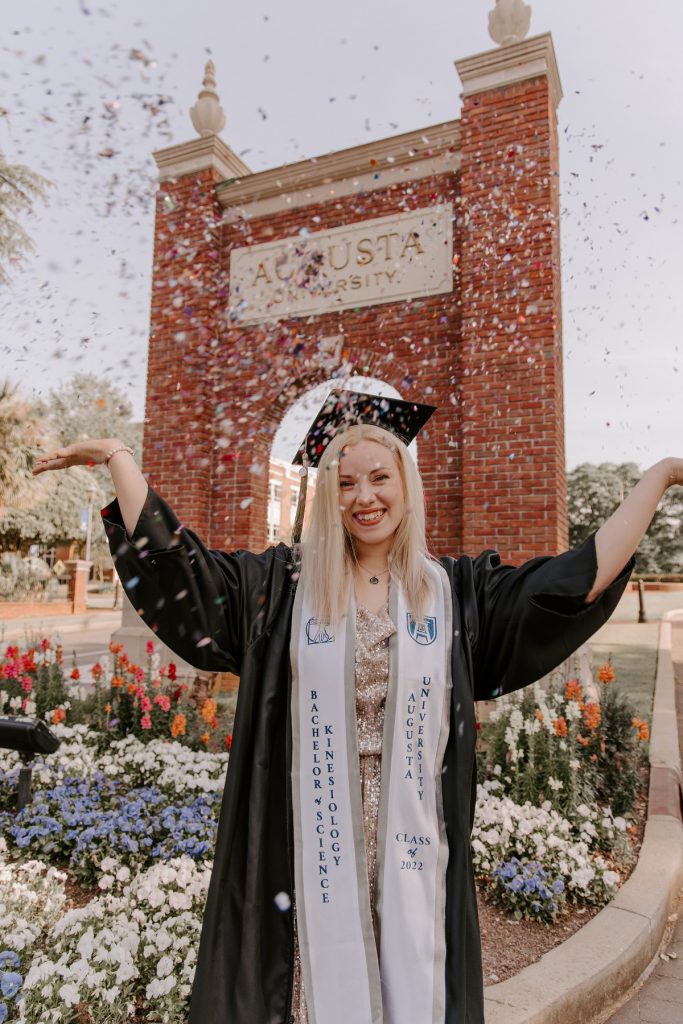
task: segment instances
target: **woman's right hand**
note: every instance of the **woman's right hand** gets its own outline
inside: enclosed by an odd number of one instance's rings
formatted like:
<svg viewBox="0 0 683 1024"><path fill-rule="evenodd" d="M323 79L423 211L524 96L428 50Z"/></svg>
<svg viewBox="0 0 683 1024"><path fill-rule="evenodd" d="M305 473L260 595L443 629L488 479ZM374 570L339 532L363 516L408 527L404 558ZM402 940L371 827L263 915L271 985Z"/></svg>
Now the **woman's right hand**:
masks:
<svg viewBox="0 0 683 1024"><path fill-rule="evenodd" d="M73 466L84 465L91 466L104 463L109 452L122 446L122 442L117 439L107 438L103 439L91 439L76 442L68 446L56 449L36 458L32 471L33 477L47 471L63 469Z"/></svg>

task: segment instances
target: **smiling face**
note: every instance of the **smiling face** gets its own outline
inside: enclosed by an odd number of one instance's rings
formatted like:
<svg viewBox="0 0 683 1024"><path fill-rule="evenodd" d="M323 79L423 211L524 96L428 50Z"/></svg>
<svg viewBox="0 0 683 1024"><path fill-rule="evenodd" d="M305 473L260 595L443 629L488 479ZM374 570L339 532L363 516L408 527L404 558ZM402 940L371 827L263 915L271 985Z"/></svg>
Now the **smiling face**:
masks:
<svg viewBox="0 0 683 1024"><path fill-rule="evenodd" d="M344 448L339 456L339 489L342 520L359 554L375 551L379 554L389 553L393 537L404 516L406 507L403 484L397 458L389 449L379 442L365 439Z"/></svg>

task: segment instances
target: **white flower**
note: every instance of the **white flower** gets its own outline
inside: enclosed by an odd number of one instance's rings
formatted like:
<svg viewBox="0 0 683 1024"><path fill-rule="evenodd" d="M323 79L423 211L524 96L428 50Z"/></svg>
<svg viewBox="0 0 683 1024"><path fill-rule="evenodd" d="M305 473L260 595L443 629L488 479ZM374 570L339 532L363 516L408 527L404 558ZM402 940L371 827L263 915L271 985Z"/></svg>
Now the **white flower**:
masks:
<svg viewBox="0 0 683 1024"><path fill-rule="evenodd" d="M616 872L608 870L603 873L603 881L607 887L616 887L620 880L620 875Z"/></svg>
<svg viewBox="0 0 683 1024"><path fill-rule="evenodd" d="M554 792L559 792L563 787L563 782L551 776L548 779L548 784Z"/></svg>
<svg viewBox="0 0 683 1024"><path fill-rule="evenodd" d="M171 975L161 979L153 979L148 985L146 989L146 998L150 1000L157 999L161 996L167 995L171 991L175 984L175 978Z"/></svg>
<svg viewBox="0 0 683 1024"><path fill-rule="evenodd" d="M159 959L157 966L157 975L160 979L166 977L173 969L173 961L169 956L165 955Z"/></svg>
<svg viewBox="0 0 683 1024"><path fill-rule="evenodd" d="M60 999L68 1006L72 1006L82 1001L79 989L73 983L67 983L62 985L58 992Z"/></svg>

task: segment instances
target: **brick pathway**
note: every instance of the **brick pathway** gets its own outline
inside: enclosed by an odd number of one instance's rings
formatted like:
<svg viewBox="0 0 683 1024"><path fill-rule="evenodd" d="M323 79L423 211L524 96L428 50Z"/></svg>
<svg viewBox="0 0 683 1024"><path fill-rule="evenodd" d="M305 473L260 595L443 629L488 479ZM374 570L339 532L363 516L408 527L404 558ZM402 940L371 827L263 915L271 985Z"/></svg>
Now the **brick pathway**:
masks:
<svg viewBox="0 0 683 1024"><path fill-rule="evenodd" d="M678 901L678 919L671 940L663 952L667 955L674 954L674 958L667 960L659 959L653 972L628 1003L609 1019L608 1024L683 1024L683 892ZM679 620L672 629L679 733L679 749L683 752L683 620Z"/></svg>

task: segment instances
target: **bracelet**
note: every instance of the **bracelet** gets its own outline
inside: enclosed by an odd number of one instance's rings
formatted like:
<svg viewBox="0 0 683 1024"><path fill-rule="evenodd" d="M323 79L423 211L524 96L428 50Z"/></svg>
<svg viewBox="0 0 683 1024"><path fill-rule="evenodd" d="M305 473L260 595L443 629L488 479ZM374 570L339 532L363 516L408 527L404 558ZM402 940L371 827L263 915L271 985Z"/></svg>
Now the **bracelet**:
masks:
<svg viewBox="0 0 683 1024"><path fill-rule="evenodd" d="M128 446L120 446L119 448L115 448L108 452L105 458L104 463L105 466L108 466L108 464L113 455L117 454L118 452L125 451L134 456L134 452L132 448Z"/></svg>

